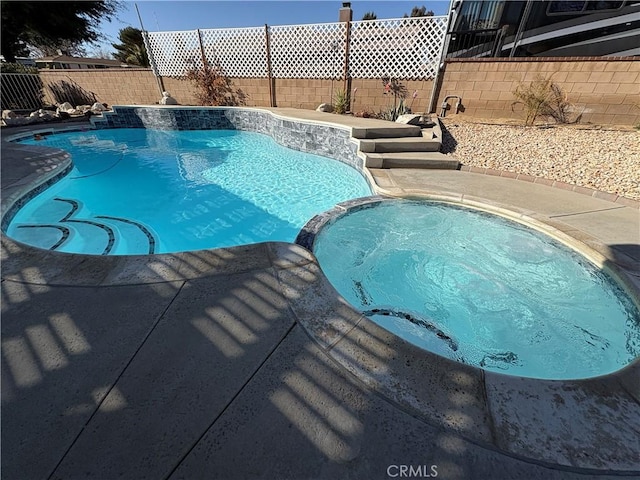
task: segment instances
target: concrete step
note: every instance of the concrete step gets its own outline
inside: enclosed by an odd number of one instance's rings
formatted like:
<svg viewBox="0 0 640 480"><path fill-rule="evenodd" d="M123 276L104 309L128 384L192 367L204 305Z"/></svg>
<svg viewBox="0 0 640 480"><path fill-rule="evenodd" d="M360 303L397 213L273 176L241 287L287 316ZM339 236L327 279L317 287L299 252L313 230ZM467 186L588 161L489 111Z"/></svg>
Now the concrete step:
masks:
<svg viewBox="0 0 640 480"><path fill-rule="evenodd" d="M364 153L365 161L365 166L369 168L409 168L432 169L458 169L460 165L458 160L447 155L437 152L397 152L393 153Z"/></svg>
<svg viewBox="0 0 640 480"><path fill-rule="evenodd" d="M420 137L422 134L420 126L393 123L389 122L384 122L389 124L383 127L376 126L374 127L352 127L351 135L353 138L362 139L391 138L406 137Z"/></svg>
<svg viewBox="0 0 640 480"><path fill-rule="evenodd" d="M360 140L359 151L366 153L382 153L405 152L438 152L441 146L441 142L439 138L431 138L433 134L429 131L425 136L417 137L388 138L378 139L364 139Z"/></svg>

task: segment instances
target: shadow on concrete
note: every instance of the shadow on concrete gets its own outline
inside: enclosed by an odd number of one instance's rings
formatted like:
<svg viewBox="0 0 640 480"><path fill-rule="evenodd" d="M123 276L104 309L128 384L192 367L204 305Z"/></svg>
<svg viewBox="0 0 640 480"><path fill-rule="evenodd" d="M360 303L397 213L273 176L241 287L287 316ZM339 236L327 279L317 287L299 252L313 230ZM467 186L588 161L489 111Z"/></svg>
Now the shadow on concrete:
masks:
<svg viewBox="0 0 640 480"><path fill-rule="evenodd" d="M293 320L278 289L272 270L243 271L187 281L164 281L161 277L152 283L109 286L63 285L71 277L60 277L61 284L33 283L40 276L37 265L32 264L2 283L2 404L3 478L68 478L85 471L97 478L114 478L122 474L131 478L163 478L211 425L293 325ZM212 266L218 270L235 261L232 254L215 262L187 257L180 266L202 271ZM178 274L168 255L169 263L156 258L150 267L163 274Z"/></svg>
<svg viewBox="0 0 640 480"><path fill-rule="evenodd" d="M2 406L3 478L192 478L202 476L224 478L384 478L404 464L426 469L435 464L440 477L458 479L493 475L497 464L513 478L543 478L571 478L564 472L550 470L479 447L455 432L471 438L478 422L468 416L470 403L478 401L465 393L470 380L455 368L446 379L424 378L446 421L457 424L454 430L429 423L398 403L374 393L375 381L384 382L388 363L405 363L406 358L397 358L385 332L373 332L366 344L366 358L352 358L350 347L372 332L363 325L352 328L339 352L358 370L341 368L323 347L304 333L290 304L319 281L317 266L302 248L284 244L261 244L231 249L120 259L106 263L108 272L96 275L89 264L101 257L86 258L55 278L39 270L43 267L26 254L21 271L14 270L2 282ZM350 322L348 306L333 313L335 322ZM438 381L454 381L451 395L438 392ZM113 282L109 285L80 284L84 275L90 282ZM298 270L295 276L278 275L291 269ZM74 255L48 254L69 259Z"/></svg>
<svg viewBox="0 0 640 480"><path fill-rule="evenodd" d="M442 144L440 152L446 154L451 154L455 153L457 147L457 143L456 139L452 136L451 132L447 129L445 123L441 121L440 123L442 131L443 138L442 139Z"/></svg>

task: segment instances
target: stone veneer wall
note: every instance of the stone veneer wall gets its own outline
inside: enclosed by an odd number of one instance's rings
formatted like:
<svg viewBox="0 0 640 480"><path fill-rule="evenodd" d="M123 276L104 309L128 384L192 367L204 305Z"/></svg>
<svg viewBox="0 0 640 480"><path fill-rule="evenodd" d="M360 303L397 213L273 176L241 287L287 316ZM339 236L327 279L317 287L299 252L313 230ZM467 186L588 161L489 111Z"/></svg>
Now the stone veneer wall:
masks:
<svg viewBox="0 0 640 480"><path fill-rule="evenodd" d="M583 112L581 122L609 125L640 125L640 60L632 57L591 57L565 58L553 57L541 58L530 58L450 59L446 61L438 96L437 113L446 95L461 95L465 109L461 116L492 119L499 118L524 119L522 107L516 106L512 112L512 103L516 100L512 93L520 82L529 83L539 75L552 78L567 96L568 101L574 104L577 113ZM449 111L447 116L454 113Z"/></svg>
<svg viewBox="0 0 640 480"><path fill-rule="evenodd" d="M147 128L171 130L232 129L256 132L270 135L278 143L292 149L333 158L362 171L363 167L363 160L357 156L357 144L351 140L350 131L343 128L291 120L274 115L270 112L236 107L151 107L117 106L113 112L105 112L102 118L93 117L93 122L96 128Z"/></svg>

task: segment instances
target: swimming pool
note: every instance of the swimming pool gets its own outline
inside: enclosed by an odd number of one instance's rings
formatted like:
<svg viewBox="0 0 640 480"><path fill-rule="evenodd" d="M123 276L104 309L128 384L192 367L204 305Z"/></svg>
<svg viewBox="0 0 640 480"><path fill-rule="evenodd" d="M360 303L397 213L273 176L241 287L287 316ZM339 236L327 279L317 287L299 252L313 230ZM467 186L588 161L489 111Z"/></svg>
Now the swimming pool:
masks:
<svg viewBox="0 0 640 480"><path fill-rule="evenodd" d="M323 225L315 238L313 250L326 276L342 296L375 322L415 345L454 360L488 370L520 376L547 379L568 379L585 378L611 373L627 365L640 355L640 314L637 307L616 283L582 256L551 238L518 223L487 213L442 203L404 200L376 202L354 208Z"/></svg>
<svg viewBox="0 0 640 480"><path fill-rule="evenodd" d="M16 213L7 227L6 233L18 241L41 248L65 252L105 255L164 253L224 247L268 241L293 241L302 226L313 216L344 200L372 194L370 185L358 170L331 158L293 150L278 144L269 136L259 133L234 130L161 130L138 128L111 129L46 135L38 140L32 138L23 142L59 148L72 154L73 168L68 175L33 198Z"/></svg>

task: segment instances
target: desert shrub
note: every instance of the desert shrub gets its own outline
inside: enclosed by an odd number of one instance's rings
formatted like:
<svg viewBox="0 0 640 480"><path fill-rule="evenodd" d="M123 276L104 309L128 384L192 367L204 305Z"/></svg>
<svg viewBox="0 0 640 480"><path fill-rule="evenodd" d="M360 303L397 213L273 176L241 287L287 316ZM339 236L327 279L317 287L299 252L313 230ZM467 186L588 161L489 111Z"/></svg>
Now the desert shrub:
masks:
<svg viewBox="0 0 640 480"><path fill-rule="evenodd" d="M335 94L333 101L334 113L339 114L343 114L347 112L349 104L348 96L346 91L342 89L338 89Z"/></svg>
<svg viewBox="0 0 640 480"><path fill-rule="evenodd" d="M523 106L525 114L525 125L532 126L538 117L543 117L552 118L558 123L573 123L579 121L580 114L571 122L570 117L573 105L567 99L566 95L559 86L552 81L551 77L548 78L538 75L535 80L528 84L519 83L513 93L517 100L512 103L512 108L519 104Z"/></svg>
<svg viewBox="0 0 640 480"><path fill-rule="evenodd" d="M195 96L199 104L203 106L239 106L246 105L247 95L240 89L235 89L231 80L227 77L222 68L218 65L207 65L203 67L191 69L186 72L186 78L192 82L196 88Z"/></svg>
<svg viewBox="0 0 640 480"><path fill-rule="evenodd" d="M395 79L388 77L383 77L382 81L384 88L383 94L393 96L393 106L390 106L385 109L380 111L378 115L378 118L390 121L394 121L401 115L409 111L408 107L405 105L404 100L407 97L408 93L406 86L397 79Z"/></svg>

